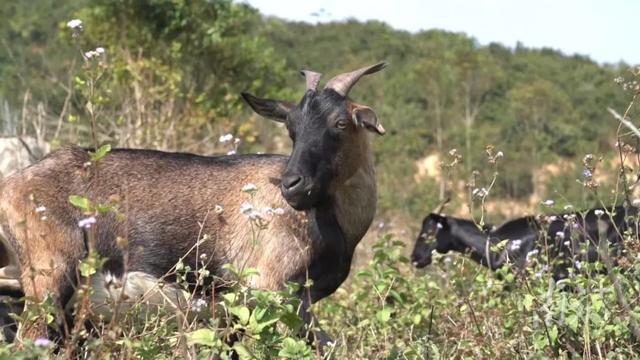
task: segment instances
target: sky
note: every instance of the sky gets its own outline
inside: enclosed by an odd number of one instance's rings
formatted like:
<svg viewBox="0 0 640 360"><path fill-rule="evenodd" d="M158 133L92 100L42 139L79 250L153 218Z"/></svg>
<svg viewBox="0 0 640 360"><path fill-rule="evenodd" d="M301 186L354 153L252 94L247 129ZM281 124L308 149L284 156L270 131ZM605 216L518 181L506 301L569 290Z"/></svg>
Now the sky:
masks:
<svg viewBox="0 0 640 360"><path fill-rule="evenodd" d="M354 18L361 21L378 20L385 22L394 28L415 32L420 30L437 29L467 33L484 45L494 41L513 48L518 41L529 47L538 48L547 47L559 50L568 55L579 54L588 56L600 63L615 63L623 61L629 64L640 64L640 1L632 0L476 0L446 0L442 1L422 0L398 0L392 1L366 0L244 0L264 14L290 20L304 21L312 23L333 21Z"/></svg>

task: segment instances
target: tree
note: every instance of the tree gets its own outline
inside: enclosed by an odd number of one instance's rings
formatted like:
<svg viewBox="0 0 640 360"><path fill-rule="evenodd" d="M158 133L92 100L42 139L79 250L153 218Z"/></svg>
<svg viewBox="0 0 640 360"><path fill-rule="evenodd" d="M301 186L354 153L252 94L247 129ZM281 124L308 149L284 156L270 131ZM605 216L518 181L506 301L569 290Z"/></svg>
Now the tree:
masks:
<svg viewBox="0 0 640 360"><path fill-rule="evenodd" d="M510 104L509 113L513 123L512 127L506 124L503 128L503 137L510 142L510 146L520 159L524 163L530 168L539 164L545 155L553 153L562 153L566 147L570 149L575 146L571 140L575 137L570 132L571 124L575 122L571 105L567 94L552 83L545 80L535 80L535 81L518 85L507 93L507 98ZM534 193L538 194L537 182L534 178Z"/></svg>
<svg viewBox="0 0 640 360"><path fill-rule="evenodd" d="M488 101L489 97L493 90L495 85L503 75L501 69L491 55L486 49L477 49L471 44L456 50L456 58L455 69L457 73L458 85L458 92L457 99L462 102L464 124L465 130L465 153L467 158L471 160L472 154L472 145L471 136L476 120L483 105ZM467 161L467 170L470 171L471 161Z"/></svg>

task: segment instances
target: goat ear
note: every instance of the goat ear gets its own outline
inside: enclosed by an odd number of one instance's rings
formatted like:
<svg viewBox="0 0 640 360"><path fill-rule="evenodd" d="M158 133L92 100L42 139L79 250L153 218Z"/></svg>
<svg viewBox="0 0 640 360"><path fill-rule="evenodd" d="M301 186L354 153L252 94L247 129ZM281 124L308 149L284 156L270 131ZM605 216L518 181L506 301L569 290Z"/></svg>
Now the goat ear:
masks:
<svg viewBox="0 0 640 360"><path fill-rule="evenodd" d="M357 104L353 104L353 107L351 111L353 120L356 126L363 127L368 130L376 133L380 135L384 135L386 131L379 121L376 113L369 107L362 105Z"/></svg>
<svg viewBox="0 0 640 360"><path fill-rule="evenodd" d="M295 103L269 99L259 98L248 93L241 93L243 98L251 107L256 113L264 117L280 122L284 122L292 108L295 107Z"/></svg>

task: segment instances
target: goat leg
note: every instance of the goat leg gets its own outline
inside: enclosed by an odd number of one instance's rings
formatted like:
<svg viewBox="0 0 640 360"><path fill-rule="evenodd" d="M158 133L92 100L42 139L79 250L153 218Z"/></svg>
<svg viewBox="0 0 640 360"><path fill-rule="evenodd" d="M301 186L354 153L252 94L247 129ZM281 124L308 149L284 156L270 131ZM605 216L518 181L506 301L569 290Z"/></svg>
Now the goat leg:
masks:
<svg viewBox="0 0 640 360"><path fill-rule="evenodd" d="M311 311L310 306L310 301L309 297L303 295L300 308L299 313L305 324L307 329L306 338L309 343L315 346L320 356L324 356L325 349L329 344L333 342L329 335L325 331L320 328L318 321ZM307 290L302 292L307 295Z"/></svg>

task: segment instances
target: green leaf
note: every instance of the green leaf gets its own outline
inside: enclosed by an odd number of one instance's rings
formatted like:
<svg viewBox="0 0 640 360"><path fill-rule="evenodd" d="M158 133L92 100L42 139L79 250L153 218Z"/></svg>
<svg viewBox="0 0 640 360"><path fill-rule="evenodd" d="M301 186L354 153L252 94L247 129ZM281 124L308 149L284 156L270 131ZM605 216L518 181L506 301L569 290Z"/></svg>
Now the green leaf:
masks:
<svg viewBox="0 0 640 360"><path fill-rule="evenodd" d="M266 328L277 322L279 319L279 317L275 316L267 319L264 321L256 324L252 326L251 327L252 332L256 333L260 333Z"/></svg>
<svg viewBox="0 0 640 360"><path fill-rule="evenodd" d="M95 162L100 160L106 156L111 150L111 145L109 144L105 144L99 148L94 152L89 151L90 159Z"/></svg>
<svg viewBox="0 0 640 360"><path fill-rule="evenodd" d="M384 323L388 322L391 316L391 310L390 310L386 308L380 310L376 313L376 317L379 322Z"/></svg>
<svg viewBox="0 0 640 360"><path fill-rule="evenodd" d="M233 304L237 301L238 297L239 296L235 293L233 293L229 292L231 293L226 293L222 295L223 299L224 299L225 303L229 304Z"/></svg>
<svg viewBox="0 0 640 360"><path fill-rule="evenodd" d="M202 328L187 334L188 343L191 345L195 344L209 346L214 346L218 343L219 339L217 338L216 334L213 330Z"/></svg>
<svg viewBox="0 0 640 360"><path fill-rule="evenodd" d="M292 338L288 337L282 341L282 349L279 351L278 356L283 358L294 359L309 359L311 356L311 350L308 344L307 344L302 340L296 340Z"/></svg>
<svg viewBox="0 0 640 360"><path fill-rule="evenodd" d="M532 295L528 294L526 294L523 301L523 305L524 305L526 310L531 310L533 305L533 301L534 299Z"/></svg>
<svg viewBox="0 0 640 360"><path fill-rule="evenodd" d="M498 252L505 248L506 246L509 241L509 239L504 239L497 243L490 246L490 250L496 252Z"/></svg>
<svg viewBox="0 0 640 360"><path fill-rule="evenodd" d="M257 321L255 322L259 322L264 316L267 312L268 309L266 308L255 308L252 313L251 315L251 319Z"/></svg>
<svg viewBox="0 0 640 360"><path fill-rule="evenodd" d="M558 330L557 326L554 325L549 331L549 336L551 340L552 343L556 343L556 342L558 335Z"/></svg>
<svg viewBox="0 0 640 360"><path fill-rule="evenodd" d="M234 351L237 353L240 359L250 359L254 358L251 353L245 345L239 342L236 342L233 346Z"/></svg>
<svg viewBox="0 0 640 360"><path fill-rule="evenodd" d="M231 306L230 311L233 315L237 316L239 320L241 325L247 325L249 321L250 315L250 310L245 306L238 306L236 307L232 307Z"/></svg>
<svg viewBox="0 0 640 360"><path fill-rule="evenodd" d="M293 331L296 331L301 328L304 323L302 319L297 315L298 314L293 312L289 312L280 316L280 321L286 325L287 327Z"/></svg>
<svg viewBox="0 0 640 360"><path fill-rule="evenodd" d="M80 196L76 195L72 195L70 196L69 197L69 202L73 205L85 211L90 211L91 207L91 203L87 198Z"/></svg>
<svg viewBox="0 0 640 360"><path fill-rule="evenodd" d="M548 344L548 338L547 340L546 336L535 336L534 339L534 348L537 350L541 350L545 348Z"/></svg>
<svg viewBox="0 0 640 360"><path fill-rule="evenodd" d="M109 204L97 204L96 207L97 212L101 214L106 214L111 212L115 210L115 207Z"/></svg>
<svg viewBox="0 0 640 360"><path fill-rule="evenodd" d="M567 326L573 331L576 332L579 324L579 320L577 315L573 314L567 316L566 321Z"/></svg>
<svg viewBox="0 0 640 360"><path fill-rule="evenodd" d="M84 277L88 277L96 273L96 267L88 261L84 261L79 264L78 268L80 272L80 274Z"/></svg>
<svg viewBox="0 0 640 360"><path fill-rule="evenodd" d="M253 268L247 268L242 271L241 276L242 277L244 278L255 275L259 275L259 271L257 269Z"/></svg>
<svg viewBox="0 0 640 360"><path fill-rule="evenodd" d="M598 312L602 309L603 305L602 297L598 294L591 294L590 296L592 308L597 312Z"/></svg>

